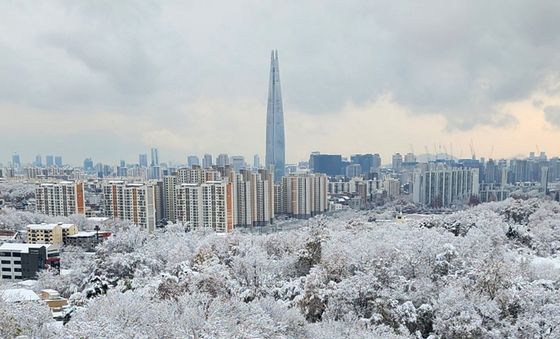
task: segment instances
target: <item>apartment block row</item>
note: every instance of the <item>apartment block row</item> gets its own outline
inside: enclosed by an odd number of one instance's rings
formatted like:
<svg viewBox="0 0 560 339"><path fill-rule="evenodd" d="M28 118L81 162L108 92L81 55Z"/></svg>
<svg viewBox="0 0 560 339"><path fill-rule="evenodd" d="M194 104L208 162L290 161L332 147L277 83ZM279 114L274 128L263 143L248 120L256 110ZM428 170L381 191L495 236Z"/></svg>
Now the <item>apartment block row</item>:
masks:
<svg viewBox="0 0 560 339"><path fill-rule="evenodd" d="M122 180L100 181L101 198L99 205L99 214L113 219L128 220L152 233L157 226L169 223L181 223L193 229L200 228L212 228L219 232L230 232L236 227L253 227L271 225L278 214L283 214L296 218L307 218L326 211L328 206L327 194L328 190L327 175L305 173L291 174L283 178L279 183L275 183L272 171L261 169L257 171L244 170L234 171L230 168L204 169L199 166L188 168L179 168L171 175L164 176L160 179L141 182L129 182ZM37 187L37 211L54 216L66 216L85 211L84 185L80 182L61 182L57 183L43 183ZM39 229L36 237L40 236Z"/></svg>

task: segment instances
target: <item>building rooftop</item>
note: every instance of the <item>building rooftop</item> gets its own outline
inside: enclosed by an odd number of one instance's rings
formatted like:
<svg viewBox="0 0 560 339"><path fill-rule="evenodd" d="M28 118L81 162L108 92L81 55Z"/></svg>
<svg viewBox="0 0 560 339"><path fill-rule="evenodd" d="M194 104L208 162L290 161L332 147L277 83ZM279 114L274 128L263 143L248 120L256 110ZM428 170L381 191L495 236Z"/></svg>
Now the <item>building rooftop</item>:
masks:
<svg viewBox="0 0 560 339"><path fill-rule="evenodd" d="M0 246L0 251L18 251L21 253L28 253L30 249L35 248L39 248L44 247L48 249L51 247L51 244L34 244L12 243L5 243L1 245Z"/></svg>
<svg viewBox="0 0 560 339"><path fill-rule="evenodd" d="M14 230L0 230L0 242L4 241L8 241L13 240L17 237L17 234L18 232Z"/></svg>
<svg viewBox="0 0 560 339"><path fill-rule="evenodd" d="M97 232L93 231L81 231L76 234L67 236L69 238L76 238L87 237L91 237L96 236Z"/></svg>
<svg viewBox="0 0 560 339"><path fill-rule="evenodd" d="M106 217L88 217L87 220L89 221L100 222L104 222L110 219Z"/></svg>
<svg viewBox="0 0 560 339"><path fill-rule="evenodd" d="M39 296L31 290L19 288L20 289L12 289L0 290L0 298L5 302L11 303L15 302L28 301L33 301L40 300Z"/></svg>
<svg viewBox="0 0 560 339"><path fill-rule="evenodd" d="M44 223L40 224L31 224L27 226L28 231L29 230L51 230L55 228L56 226L60 226L61 228L66 229L71 227L75 225L73 224L64 224L59 222L59 223L48 224Z"/></svg>

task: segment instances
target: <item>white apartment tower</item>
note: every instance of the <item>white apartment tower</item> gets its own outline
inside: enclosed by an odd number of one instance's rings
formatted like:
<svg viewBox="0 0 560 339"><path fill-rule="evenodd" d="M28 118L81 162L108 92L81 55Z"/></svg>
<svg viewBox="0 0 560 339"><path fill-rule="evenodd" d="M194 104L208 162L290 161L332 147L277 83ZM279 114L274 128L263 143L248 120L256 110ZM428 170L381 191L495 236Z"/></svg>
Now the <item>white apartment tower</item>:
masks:
<svg viewBox="0 0 560 339"><path fill-rule="evenodd" d="M246 170L241 170L240 173L230 172L230 181L233 185L234 198L235 226L262 226L272 224L274 217L274 180L272 171L264 170L260 170L257 172L253 172Z"/></svg>
<svg viewBox="0 0 560 339"><path fill-rule="evenodd" d="M471 197L479 195L479 168L473 168L453 167L439 163L437 164L429 164L427 168L417 168L414 173L413 178L413 202L432 207L448 207L457 203L465 203L469 201Z"/></svg>
<svg viewBox="0 0 560 339"><path fill-rule="evenodd" d="M154 185L147 183L127 183L123 181L109 181L103 185L103 208L106 216L116 219L128 220L150 232L155 231L155 198Z"/></svg>
<svg viewBox="0 0 560 339"><path fill-rule="evenodd" d="M209 181L201 184L193 183L184 183L177 187L177 201L176 210L177 222L188 225L190 229L209 228L213 229L217 232L223 233L233 231L234 225L233 188L232 183L219 181Z"/></svg>
<svg viewBox="0 0 560 339"><path fill-rule="evenodd" d="M84 187L82 182L64 181L56 183L44 183L39 185L36 189L36 204L37 212L52 216L68 216L74 214L85 214L85 210Z"/></svg>
<svg viewBox="0 0 560 339"><path fill-rule="evenodd" d="M163 176L163 218L168 221L175 222L176 220L176 198L175 196L176 192L177 176Z"/></svg>
<svg viewBox="0 0 560 339"><path fill-rule="evenodd" d="M282 213L286 214L295 218L304 219L309 218L315 215L320 214L326 211L328 206L327 201L328 178L325 174L315 173L316 174L302 173L300 174L293 174L283 177L281 190L282 194Z"/></svg>

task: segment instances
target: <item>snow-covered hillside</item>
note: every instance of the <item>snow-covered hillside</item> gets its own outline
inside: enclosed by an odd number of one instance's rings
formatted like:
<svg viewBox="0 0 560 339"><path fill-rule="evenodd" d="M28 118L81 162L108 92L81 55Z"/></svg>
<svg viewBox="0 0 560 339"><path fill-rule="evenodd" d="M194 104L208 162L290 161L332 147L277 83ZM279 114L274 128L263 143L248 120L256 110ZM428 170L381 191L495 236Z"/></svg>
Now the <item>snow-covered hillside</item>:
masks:
<svg viewBox="0 0 560 339"><path fill-rule="evenodd" d="M560 337L560 270L556 256L560 247L560 204L550 201L509 199L505 202L486 204L452 214L408 219L392 222L375 222L373 212L343 212L332 216L303 221L300 229L264 235L237 233L225 236L207 232L186 233L176 225L152 235L134 229L118 232L114 238L102 244L93 257L71 248L61 256L67 273L59 276L47 271L40 277L36 288L55 288L70 299L77 309L64 327L44 324L46 317L32 321L6 304L0 304L0 335L9 336L28 333L41 336L174 338L393 338L434 337L447 338ZM26 305L37 314L39 305Z"/></svg>

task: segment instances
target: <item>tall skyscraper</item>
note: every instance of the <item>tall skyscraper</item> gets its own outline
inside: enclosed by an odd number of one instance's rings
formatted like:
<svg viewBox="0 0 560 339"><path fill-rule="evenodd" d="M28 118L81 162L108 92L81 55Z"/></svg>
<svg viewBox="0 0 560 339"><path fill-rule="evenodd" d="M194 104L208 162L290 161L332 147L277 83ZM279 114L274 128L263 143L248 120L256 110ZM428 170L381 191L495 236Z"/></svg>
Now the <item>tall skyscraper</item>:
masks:
<svg viewBox="0 0 560 339"><path fill-rule="evenodd" d="M279 182L284 175L285 165L285 141L284 130L283 107L282 103L280 79L279 73L278 52L272 50L269 87L267 111L266 140L266 167L274 166L274 181Z"/></svg>
<svg viewBox="0 0 560 339"><path fill-rule="evenodd" d="M198 156L194 155L191 155L187 157L187 164L190 168L191 167L194 165L200 165Z"/></svg>
<svg viewBox="0 0 560 339"><path fill-rule="evenodd" d="M16 153L15 152L12 156L12 166L15 168L20 168L21 166L21 164L20 155Z"/></svg>
<svg viewBox="0 0 560 339"><path fill-rule="evenodd" d="M245 161L243 156L232 156L231 159L231 164L236 172L237 171L238 171L245 168L246 166Z"/></svg>
<svg viewBox="0 0 560 339"><path fill-rule="evenodd" d="M253 160L254 158L253 164L253 168L255 169L259 169L260 167L260 156L257 154L255 154Z"/></svg>
<svg viewBox="0 0 560 339"><path fill-rule="evenodd" d="M55 166L54 165L54 156L52 155L47 155L46 158L46 166L49 167Z"/></svg>
<svg viewBox="0 0 560 339"><path fill-rule="evenodd" d="M399 153L397 153L392 156L392 168L396 170L398 170L401 168L403 160L402 155Z"/></svg>
<svg viewBox="0 0 560 339"><path fill-rule="evenodd" d="M91 173L94 169L94 164L92 159L90 158L86 158L83 163L84 170L89 173L90 171Z"/></svg>
<svg viewBox="0 0 560 339"><path fill-rule="evenodd" d="M202 161L202 166L204 169L212 167L213 163L212 155L210 154L205 154Z"/></svg>
<svg viewBox="0 0 560 339"><path fill-rule="evenodd" d="M147 154L139 154L139 166L142 167L148 167L148 159Z"/></svg>
<svg viewBox="0 0 560 339"><path fill-rule="evenodd" d="M158 166L159 164L159 153L157 148L152 148L151 151L151 166Z"/></svg>
<svg viewBox="0 0 560 339"><path fill-rule="evenodd" d="M63 165L63 161L62 156L55 156L54 159L55 166L60 167L64 166Z"/></svg>
<svg viewBox="0 0 560 339"><path fill-rule="evenodd" d="M219 154L216 161L216 165L219 167L225 167L226 165L230 165L230 162L228 154L224 153L220 154Z"/></svg>

